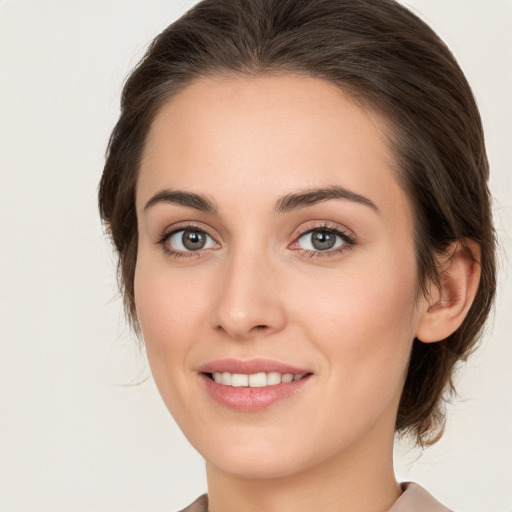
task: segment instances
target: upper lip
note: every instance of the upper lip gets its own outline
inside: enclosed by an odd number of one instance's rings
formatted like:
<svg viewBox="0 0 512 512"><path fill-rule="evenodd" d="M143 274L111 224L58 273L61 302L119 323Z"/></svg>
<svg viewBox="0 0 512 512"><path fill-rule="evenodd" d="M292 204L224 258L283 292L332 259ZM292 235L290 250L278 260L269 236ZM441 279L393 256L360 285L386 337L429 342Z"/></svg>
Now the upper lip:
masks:
<svg viewBox="0 0 512 512"><path fill-rule="evenodd" d="M256 358L248 360L243 360L231 358L225 358L212 361L205 364L198 368L198 372L205 373L224 372L244 374L252 374L264 372L278 372L284 374L301 374L312 373L307 369L301 368L277 361L269 359L260 358Z"/></svg>

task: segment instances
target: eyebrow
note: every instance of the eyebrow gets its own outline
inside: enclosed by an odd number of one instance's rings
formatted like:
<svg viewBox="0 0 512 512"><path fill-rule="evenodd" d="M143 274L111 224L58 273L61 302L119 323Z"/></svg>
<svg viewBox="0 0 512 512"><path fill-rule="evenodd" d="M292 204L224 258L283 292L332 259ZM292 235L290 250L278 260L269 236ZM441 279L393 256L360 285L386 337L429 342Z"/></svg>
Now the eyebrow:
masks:
<svg viewBox="0 0 512 512"><path fill-rule="evenodd" d="M154 195L146 204L143 211L146 211L155 205L161 203L165 203L183 206L193 208L205 212L215 214L219 211L215 203L202 194L173 190L165 189Z"/></svg>
<svg viewBox="0 0 512 512"><path fill-rule="evenodd" d="M377 206L368 198L343 187L339 186L329 186L329 187L309 189L295 193L287 194L276 201L274 209L278 213L284 213L303 208L322 202L334 199L342 199L357 203L366 206L379 213ZM206 213L217 214L219 210L215 202L210 199L205 195L194 193L176 190L165 189L155 194L145 205L144 211L146 211L155 205L160 203L164 203L178 205L193 208Z"/></svg>
<svg viewBox="0 0 512 512"><path fill-rule="evenodd" d="M310 189L296 193L288 194L277 201L275 206L275 210L280 213L284 213L293 210L306 207L317 203L327 201L333 199L341 199L353 202L369 207L378 213L379 211L376 205L368 198L343 187L339 186L331 186L324 188Z"/></svg>

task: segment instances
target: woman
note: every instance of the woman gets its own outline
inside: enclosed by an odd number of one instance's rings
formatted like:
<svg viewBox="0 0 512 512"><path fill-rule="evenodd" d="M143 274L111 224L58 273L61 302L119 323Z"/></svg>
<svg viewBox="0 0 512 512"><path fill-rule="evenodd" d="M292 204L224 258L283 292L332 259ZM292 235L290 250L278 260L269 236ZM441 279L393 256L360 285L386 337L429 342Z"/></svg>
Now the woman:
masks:
<svg viewBox="0 0 512 512"><path fill-rule="evenodd" d="M495 291L495 246L487 184L488 168L480 119L468 82L447 48L423 22L393 0L203 0L158 36L124 86L121 115L112 135L99 192L100 211L118 251L121 283L131 324L144 339L152 372L164 402L191 443L206 460L208 491L186 511L275 510L362 511L447 510L417 484L396 482L391 454L395 433L414 436L420 445L436 442L443 430L443 392L450 390L454 366L472 352L491 307Z"/></svg>

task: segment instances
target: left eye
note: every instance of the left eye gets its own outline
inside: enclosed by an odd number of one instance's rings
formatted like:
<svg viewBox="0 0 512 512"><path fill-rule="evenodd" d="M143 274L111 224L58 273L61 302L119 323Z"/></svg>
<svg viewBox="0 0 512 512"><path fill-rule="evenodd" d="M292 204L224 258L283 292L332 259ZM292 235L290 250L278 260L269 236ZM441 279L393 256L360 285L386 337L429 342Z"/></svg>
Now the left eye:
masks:
<svg viewBox="0 0 512 512"><path fill-rule="evenodd" d="M322 229L323 230L315 230L309 231L298 238L298 241L303 240L300 244L302 249L306 250L321 251L325 251L338 248L347 243L343 236L335 231Z"/></svg>
<svg viewBox="0 0 512 512"><path fill-rule="evenodd" d="M215 243L211 237L205 232L201 230L183 229L172 233L168 238L167 243L173 251L174 250L183 252L196 251L203 249L209 249L215 247Z"/></svg>

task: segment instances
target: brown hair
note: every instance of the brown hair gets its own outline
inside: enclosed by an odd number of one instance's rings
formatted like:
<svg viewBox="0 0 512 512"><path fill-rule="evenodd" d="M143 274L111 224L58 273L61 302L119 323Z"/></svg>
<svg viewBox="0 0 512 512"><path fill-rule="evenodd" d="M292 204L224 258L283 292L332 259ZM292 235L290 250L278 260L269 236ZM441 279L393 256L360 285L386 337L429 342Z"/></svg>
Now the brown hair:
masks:
<svg viewBox="0 0 512 512"><path fill-rule="evenodd" d="M118 277L127 313L133 327L138 331L134 300L134 276L138 240L135 195L139 164L150 124L163 103L194 80L219 73L260 74L281 72L304 73L330 81L362 103L382 113L391 121L398 176L411 202L415 220L415 243L419 281L425 293L427 283L440 280L435 256L466 237L475 240L481 247L481 277L476 297L461 327L444 341L426 344L415 339L396 423L397 432L414 434L420 444L435 442L443 432L445 392L455 393L452 377L456 363L467 358L476 345L493 302L496 284L495 242L488 186L488 166L480 117L472 92L458 64L446 46L432 30L416 16L393 0L203 0L155 38L141 61L126 81L122 96L120 117L110 138L104 170L99 189L99 208L119 255Z"/></svg>

